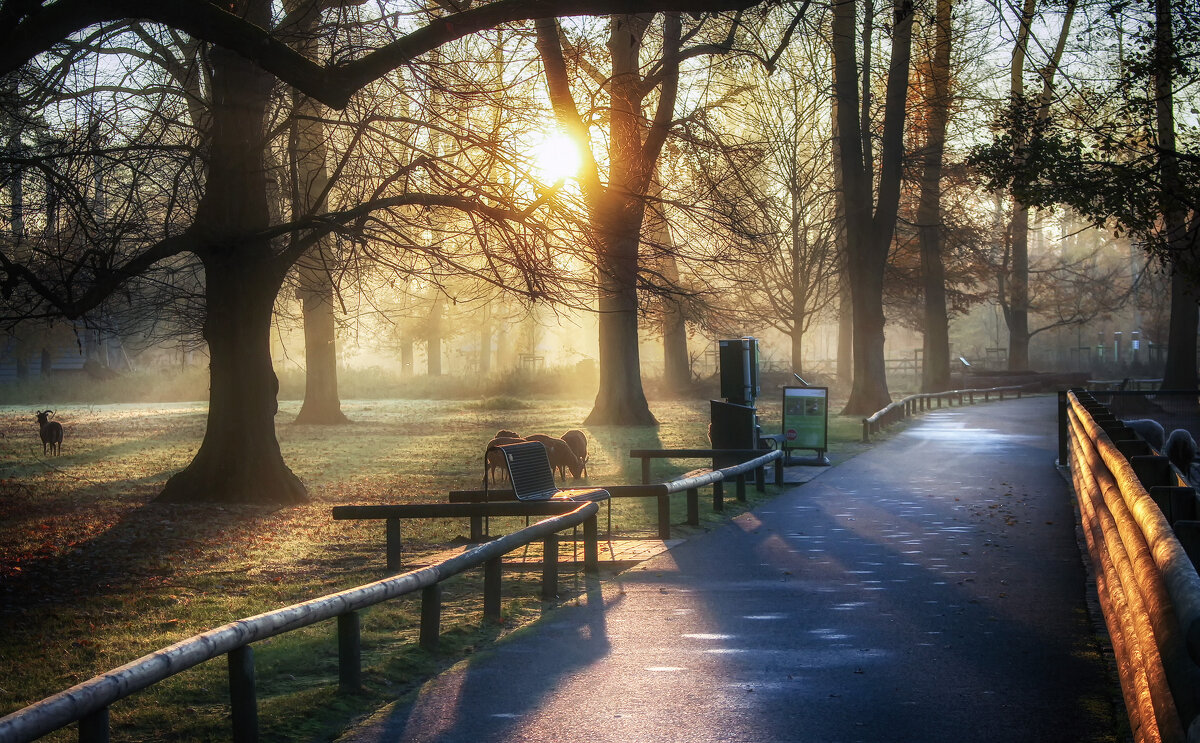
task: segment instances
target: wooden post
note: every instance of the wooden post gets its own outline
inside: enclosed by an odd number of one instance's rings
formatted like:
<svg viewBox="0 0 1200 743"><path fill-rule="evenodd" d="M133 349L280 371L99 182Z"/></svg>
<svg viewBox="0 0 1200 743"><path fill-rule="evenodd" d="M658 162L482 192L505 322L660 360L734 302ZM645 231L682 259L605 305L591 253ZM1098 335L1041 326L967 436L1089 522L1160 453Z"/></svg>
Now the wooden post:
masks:
<svg viewBox="0 0 1200 743"><path fill-rule="evenodd" d="M1143 454L1129 457L1130 466L1144 488L1150 489L1156 486L1174 486L1176 483L1169 458L1159 455Z"/></svg>
<svg viewBox="0 0 1200 743"><path fill-rule="evenodd" d="M558 535L553 533L546 536L543 542L543 560L542 589L541 593L543 600L552 600L558 597L558 558L559 554Z"/></svg>
<svg viewBox="0 0 1200 743"><path fill-rule="evenodd" d="M736 476L736 499L739 501L746 501L746 477L745 473L741 473Z"/></svg>
<svg viewBox="0 0 1200 743"><path fill-rule="evenodd" d="M483 516L470 516L470 542L479 542L483 541Z"/></svg>
<svg viewBox="0 0 1200 743"><path fill-rule="evenodd" d="M698 488L690 488L686 491L687 513L687 517L686 524L694 526L699 526L699 521Z"/></svg>
<svg viewBox="0 0 1200 743"><path fill-rule="evenodd" d="M642 484L650 484L650 475L651 461L650 457L643 457L641 462L642 478Z"/></svg>
<svg viewBox="0 0 1200 743"><path fill-rule="evenodd" d="M435 652L438 648L440 641L440 623L442 603L442 591L440 582L422 588L421 614L419 636L419 646L430 652ZM486 593L486 567L485 570L485 615L487 602Z"/></svg>
<svg viewBox="0 0 1200 743"><path fill-rule="evenodd" d="M233 739L234 743L255 743L258 739L258 726L255 681L253 650L248 644L227 653Z"/></svg>
<svg viewBox="0 0 1200 743"><path fill-rule="evenodd" d="M1069 420L1067 391L1059 391L1057 395L1057 422L1058 444L1058 455L1057 466L1067 468L1069 459L1069 433L1068 428Z"/></svg>
<svg viewBox="0 0 1200 743"><path fill-rule="evenodd" d="M724 498L723 493L723 481L718 481L713 484L713 510L716 512L723 512L724 508L723 503Z"/></svg>
<svg viewBox="0 0 1200 743"><path fill-rule="evenodd" d="M594 514L583 522L584 546L584 567L586 573L599 573L598 529L597 518Z"/></svg>
<svg viewBox="0 0 1200 743"><path fill-rule="evenodd" d="M385 523L386 535L386 550L387 570L390 572L399 572L402 566L401 553L401 537L400 520L397 518L388 518Z"/></svg>
<svg viewBox="0 0 1200 743"><path fill-rule="evenodd" d="M669 496L664 494L657 497L657 508L658 538L665 541L670 539L670 503Z"/></svg>
<svg viewBox="0 0 1200 743"><path fill-rule="evenodd" d="M78 732L80 743L108 743L110 739L109 708L106 706L88 715L82 717L79 721Z"/></svg>
<svg viewBox="0 0 1200 743"><path fill-rule="evenodd" d="M765 465L755 469L756 487L756 491L761 493L765 491Z"/></svg>
<svg viewBox="0 0 1200 743"><path fill-rule="evenodd" d="M1200 521L1193 521L1181 520L1175 522L1172 526L1174 533L1194 566L1200 564Z"/></svg>
<svg viewBox="0 0 1200 743"><path fill-rule="evenodd" d="M339 664L339 691L345 693L358 692L361 688L361 626L360 617L357 612L348 612L337 617L338 654Z"/></svg>
<svg viewBox="0 0 1200 743"><path fill-rule="evenodd" d="M1178 521L1195 521L1200 515L1195 490L1190 487L1159 485L1148 487L1148 493L1153 501L1157 504L1169 523L1173 524Z"/></svg>
<svg viewBox="0 0 1200 743"><path fill-rule="evenodd" d="M501 619L501 558L497 557L484 562L484 603L483 618L486 623L499 623Z"/></svg>

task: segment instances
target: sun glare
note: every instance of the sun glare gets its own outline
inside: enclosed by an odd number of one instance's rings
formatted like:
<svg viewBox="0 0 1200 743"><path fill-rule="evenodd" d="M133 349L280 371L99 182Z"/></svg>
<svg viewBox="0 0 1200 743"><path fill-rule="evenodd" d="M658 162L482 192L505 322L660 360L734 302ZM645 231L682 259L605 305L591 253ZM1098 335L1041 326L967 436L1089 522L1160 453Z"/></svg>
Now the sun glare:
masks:
<svg viewBox="0 0 1200 743"><path fill-rule="evenodd" d="M579 148L570 137L562 133L552 133L544 137L534 148L534 164L540 177L549 182L555 182L576 176L582 165L582 158Z"/></svg>

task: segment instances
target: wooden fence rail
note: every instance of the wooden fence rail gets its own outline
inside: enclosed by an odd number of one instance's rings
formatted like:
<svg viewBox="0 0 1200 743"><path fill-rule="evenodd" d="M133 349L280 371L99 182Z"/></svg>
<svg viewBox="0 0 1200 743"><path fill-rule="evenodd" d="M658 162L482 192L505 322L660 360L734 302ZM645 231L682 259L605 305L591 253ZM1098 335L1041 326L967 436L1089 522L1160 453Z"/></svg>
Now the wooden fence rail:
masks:
<svg viewBox="0 0 1200 743"><path fill-rule="evenodd" d="M1136 741L1200 741L1200 578L1176 532L1195 533L1198 522L1179 520L1172 524L1141 478L1158 468L1137 466L1161 458L1153 454L1126 455L1125 451L1143 451L1145 447L1128 447L1133 434L1083 390L1062 393L1063 424L1059 432L1067 437L1059 451L1066 450L1102 611L1110 634L1130 724ZM1166 505L1179 489L1151 487Z"/></svg>
<svg viewBox="0 0 1200 743"><path fill-rule="evenodd" d="M919 412L936 407L941 408L944 400L948 407L957 401L959 405L973 404L977 396L989 401L994 394L1001 402L1007 394L1014 394L1019 399L1031 385L1012 386L913 394L892 402L862 421L863 430L862 441L866 443L886 425L909 417Z"/></svg>
<svg viewBox="0 0 1200 743"><path fill-rule="evenodd" d="M499 620L500 596L500 559L505 554L540 539L546 540L546 554L557 554L557 533L595 519L599 505L586 502L568 513L552 517L469 550L431 566L230 623L186 639L86 681L8 715L0 719L0 742L15 743L31 740L78 721L80 740L86 743L109 740L108 709L111 704L185 670L225 654L228 659L233 738L236 743L257 741L257 711L252 643L336 618L339 647L339 686L344 689L356 689L360 675L359 612L378 603L422 591L421 645L435 646L440 612L440 581L482 565L485 570L484 618L493 621ZM543 575L545 581L557 581L557 575Z"/></svg>

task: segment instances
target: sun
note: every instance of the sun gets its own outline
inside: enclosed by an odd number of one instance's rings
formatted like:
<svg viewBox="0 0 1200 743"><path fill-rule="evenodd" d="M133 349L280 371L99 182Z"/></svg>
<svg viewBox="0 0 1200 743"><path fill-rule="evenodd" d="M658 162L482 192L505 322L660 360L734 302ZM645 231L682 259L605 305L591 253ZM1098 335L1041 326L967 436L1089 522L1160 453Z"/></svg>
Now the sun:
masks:
<svg viewBox="0 0 1200 743"><path fill-rule="evenodd" d="M577 175L582 165L582 156L579 148L572 138L561 132L548 133L533 147L533 162L538 175L547 182L557 182Z"/></svg>

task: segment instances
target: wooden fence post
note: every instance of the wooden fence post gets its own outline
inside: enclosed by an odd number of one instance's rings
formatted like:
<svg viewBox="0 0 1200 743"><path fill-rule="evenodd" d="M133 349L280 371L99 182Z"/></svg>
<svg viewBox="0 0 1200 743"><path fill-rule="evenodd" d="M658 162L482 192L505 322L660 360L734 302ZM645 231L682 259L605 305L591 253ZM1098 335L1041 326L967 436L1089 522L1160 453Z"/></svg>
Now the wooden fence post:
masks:
<svg viewBox="0 0 1200 743"><path fill-rule="evenodd" d="M337 616L338 653L339 663L339 691L346 693L359 691L361 687L361 628L360 615L353 611Z"/></svg>
<svg viewBox="0 0 1200 743"><path fill-rule="evenodd" d="M255 743L258 739L258 724L253 649L247 644L227 653L233 739L234 743Z"/></svg>
<svg viewBox="0 0 1200 743"><path fill-rule="evenodd" d="M420 626L419 633L419 646L428 651L433 652L438 649L440 642L440 624L442 604L442 589L440 583L435 583L422 589Z"/></svg>
<svg viewBox="0 0 1200 743"><path fill-rule="evenodd" d="M483 618L486 623L499 623L501 619L501 557L496 557L484 562L484 603Z"/></svg>
<svg viewBox="0 0 1200 743"><path fill-rule="evenodd" d="M542 588L541 593L543 600L554 600L558 594L558 572L559 542L557 533L550 533L543 540L543 559Z"/></svg>

